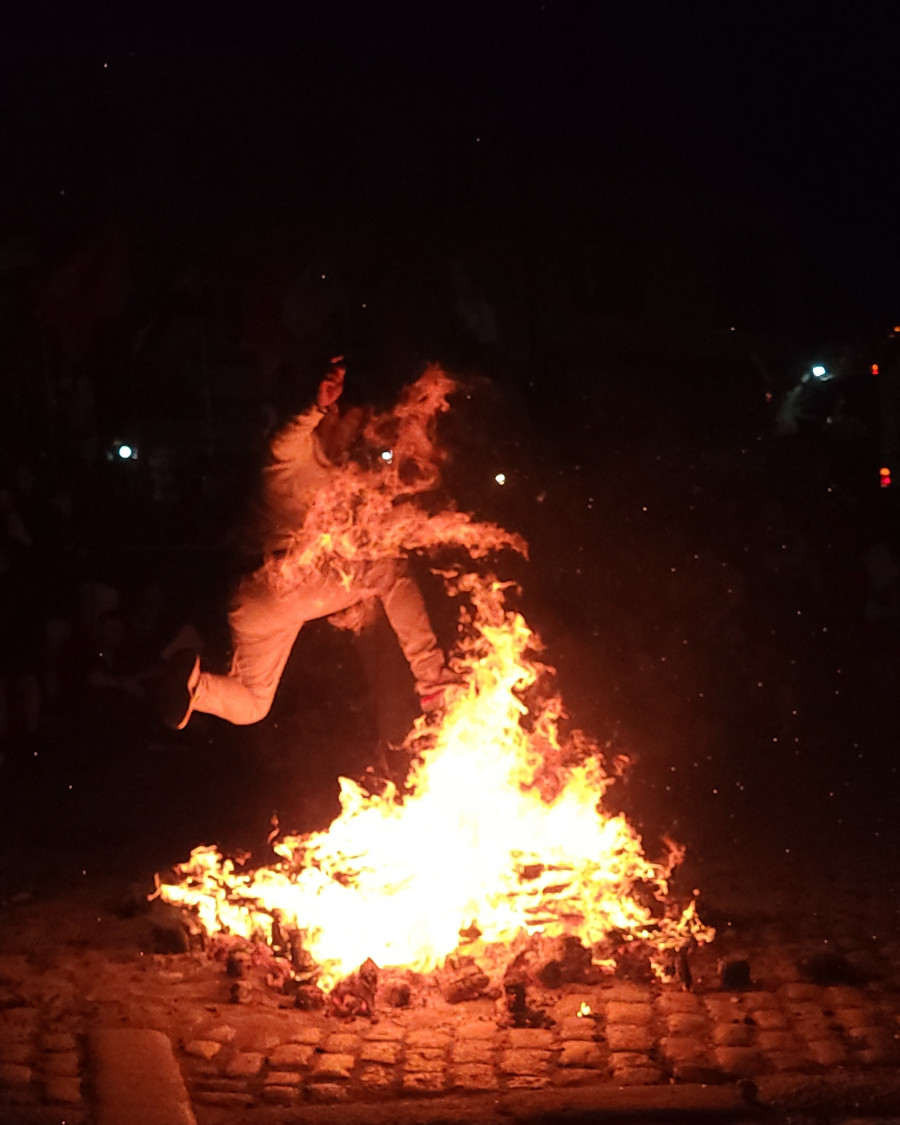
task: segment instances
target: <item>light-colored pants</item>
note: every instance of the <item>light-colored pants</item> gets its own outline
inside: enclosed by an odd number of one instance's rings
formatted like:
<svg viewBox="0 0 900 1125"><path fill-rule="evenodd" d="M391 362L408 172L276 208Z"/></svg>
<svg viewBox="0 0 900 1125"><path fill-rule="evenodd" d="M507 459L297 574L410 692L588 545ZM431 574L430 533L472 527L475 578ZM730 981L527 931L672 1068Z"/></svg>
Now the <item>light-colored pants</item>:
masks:
<svg viewBox="0 0 900 1125"><path fill-rule="evenodd" d="M427 695L441 683L445 657L437 644L419 587L408 574L403 560L390 559L354 565L349 581L334 574L313 575L293 586L264 567L243 579L237 589L229 615L233 649L232 668L227 676L202 671L194 699L193 710L214 714L234 724L251 724L263 719L269 711L287 661L299 631L306 622L331 615L373 596L379 598L412 672L419 696Z"/></svg>

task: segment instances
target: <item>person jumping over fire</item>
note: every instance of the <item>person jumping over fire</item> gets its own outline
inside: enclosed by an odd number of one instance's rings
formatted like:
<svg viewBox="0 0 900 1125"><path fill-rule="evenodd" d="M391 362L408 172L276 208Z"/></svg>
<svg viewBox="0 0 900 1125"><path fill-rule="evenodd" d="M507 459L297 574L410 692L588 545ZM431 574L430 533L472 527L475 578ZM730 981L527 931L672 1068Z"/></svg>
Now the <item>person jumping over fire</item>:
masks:
<svg viewBox="0 0 900 1125"><path fill-rule="evenodd" d="M263 562L241 579L233 596L228 618L232 644L232 662L228 675L205 671L195 650L182 650L174 655L159 688L160 717L171 729L184 729L194 711L213 714L234 724L255 724L268 714L284 669L299 632L307 622L341 613L378 598L411 670L423 713L439 707L451 676L429 620L421 590L408 572L403 555L380 557L378 552L328 562L318 552L311 560L297 559L297 543L315 500L337 484L339 468L325 450L336 446L334 438L342 423L338 408L346 372L343 357L334 357L310 407L295 416L272 438L262 475L257 546Z"/></svg>

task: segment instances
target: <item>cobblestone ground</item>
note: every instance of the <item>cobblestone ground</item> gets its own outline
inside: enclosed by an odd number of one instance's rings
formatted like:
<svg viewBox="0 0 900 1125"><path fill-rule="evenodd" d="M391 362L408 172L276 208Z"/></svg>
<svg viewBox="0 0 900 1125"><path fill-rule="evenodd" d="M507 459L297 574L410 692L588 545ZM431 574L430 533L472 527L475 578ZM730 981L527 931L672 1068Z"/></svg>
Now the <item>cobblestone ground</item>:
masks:
<svg viewBox="0 0 900 1125"><path fill-rule="evenodd" d="M721 915L716 943L692 957L693 987L614 979L537 994L554 1023L546 1028L509 1028L494 1002L483 999L452 1005L435 1000L380 1012L377 1018L344 1020L296 1009L263 985L231 1004L232 982L219 962L202 953L154 954L146 916L123 918L116 913L111 889L92 886L45 901L9 905L0 959L0 1121L90 1123L95 1087L89 1036L99 1028L152 1028L168 1036L200 1125L251 1120L257 1108L370 1103L447 1096L704 1084L738 1086L749 1098L786 1076L861 1076L900 1073L900 949L896 899L879 882L807 891L789 877L780 886L722 881L710 896L710 909ZM749 967L749 980L722 987L728 964Z"/></svg>

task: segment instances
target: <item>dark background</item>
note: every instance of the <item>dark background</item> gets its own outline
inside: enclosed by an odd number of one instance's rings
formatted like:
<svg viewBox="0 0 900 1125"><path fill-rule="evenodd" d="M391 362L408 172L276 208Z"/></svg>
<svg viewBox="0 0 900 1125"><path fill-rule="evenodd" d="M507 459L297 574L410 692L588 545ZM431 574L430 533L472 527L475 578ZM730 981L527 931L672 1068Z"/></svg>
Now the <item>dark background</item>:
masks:
<svg viewBox="0 0 900 1125"><path fill-rule="evenodd" d="M292 391L280 373L284 355L348 355L350 398L385 402L430 359L445 362L467 386L448 427L448 487L462 506L523 531L533 545L521 595L558 668L574 722L636 761L621 798L647 830L754 847L771 835L776 853L793 833L878 849L893 819L897 577L888 566L885 618L872 614L867 551L895 543L893 500L876 471L895 447L896 413L866 385L853 408L786 435L778 409L813 360L840 355L848 385L882 358L898 313L896 180L897 18L891 3L825 6L521 3L314 3L254 8L237 20L210 6L67 12L36 5L7 18L0 49L4 158L0 172L0 377L6 474L28 462L48 502L67 487L74 516L47 538L30 621L60 616L96 650L79 591L113 588L126 630L148 585L161 583L169 627L190 619L224 660L223 616L234 530L266 428ZM50 802L76 839L140 836L171 850L204 836L263 833L273 803L307 827L333 808L333 773L361 768L386 726L350 640L310 627L271 717L248 733L199 717L178 741L157 728L148 698L97 697L82 684L54 708L48 691L37 743L11 727L6 758L28 796L8 823L19 833L37 801ZM452 638L439 587L427 587L436 617ZM121 441L137 446L137 460L116 458Z"/></svg>

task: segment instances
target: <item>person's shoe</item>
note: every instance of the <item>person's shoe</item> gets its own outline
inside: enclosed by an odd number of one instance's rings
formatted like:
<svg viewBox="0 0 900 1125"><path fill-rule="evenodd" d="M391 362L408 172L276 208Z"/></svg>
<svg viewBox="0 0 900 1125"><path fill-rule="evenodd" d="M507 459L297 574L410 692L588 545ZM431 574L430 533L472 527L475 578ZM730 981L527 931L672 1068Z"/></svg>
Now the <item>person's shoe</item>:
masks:
<svg viewBox="0 0 900 1125"><path fill-rule="evenodd" d="M186 726L192 713L195 693L200 677L200 659L198 654L190 649L181 649L171 656L159 685L158 702L159 715L164 724L174 730L181 730Z"/></svg>
<svg viewBox="0 0 900 1125"><path fill-rule="evenodd" d="M440 682L419 697L420 709L424 715L434 716L445 709L449 692L455 687L460 685L463 681L461 677L449 670L445 670Z"/></svg>

